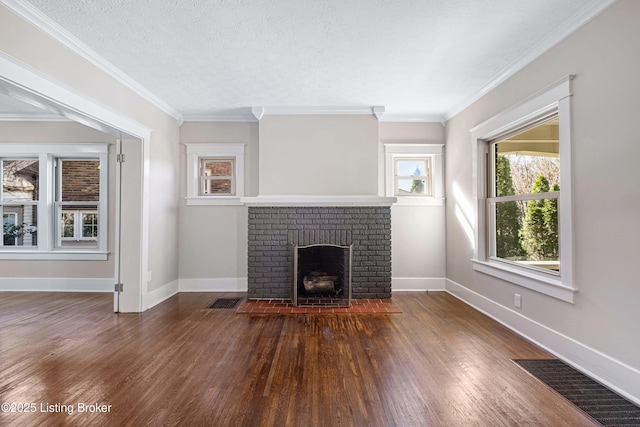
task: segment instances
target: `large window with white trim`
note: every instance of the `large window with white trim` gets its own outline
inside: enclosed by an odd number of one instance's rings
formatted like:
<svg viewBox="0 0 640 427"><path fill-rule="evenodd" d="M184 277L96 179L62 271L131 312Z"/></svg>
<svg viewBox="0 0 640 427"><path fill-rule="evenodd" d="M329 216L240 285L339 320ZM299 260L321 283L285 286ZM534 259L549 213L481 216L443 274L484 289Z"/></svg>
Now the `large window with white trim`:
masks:
<svg viewBox="0 0 640 427"><path fill-rule="evenodd" d="M572 303L576 289L573 282L573 256L571 158L571 104L572 76L568 76L479 125L471 130L475 205L476 209L473 265L475 270L557 298Z"/></svg>
<svg viewBox="0 0 640 427"><path fill-rule="evenodd" d="M3 238L0 244L0 259L107 259L107 226L108 144L16 144L2 143L0 147L0 167L2 175L2 189L0 193L0 209L3 219Z"/></svg>
<svg viewBox="0 0 640 427"><path fill-rule="evenodd" d="M488 256L492 259L554 275L560 275L558 212L558 200L560 196L560 163L557 110L551 112L533 120L521 127L487 142L487 170L488 196L486 200Z"/></svg>

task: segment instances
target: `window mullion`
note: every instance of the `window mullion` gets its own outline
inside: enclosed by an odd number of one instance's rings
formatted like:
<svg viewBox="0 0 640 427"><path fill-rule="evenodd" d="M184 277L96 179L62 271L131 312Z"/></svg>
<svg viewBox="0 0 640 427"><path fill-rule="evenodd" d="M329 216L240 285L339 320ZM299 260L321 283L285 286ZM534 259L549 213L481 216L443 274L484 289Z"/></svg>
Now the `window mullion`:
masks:
<svg viewBox="0 0 640 427"><path fill-rule="evenodd" d="M54 202L54 187L55 181L54 177L55 169L53 163L54 158L50 154L44 153L39 154L39 172L40 176L38 210L38 249L41 251L48 251L53 248L52 235L52 228L54 225L52 219L52 213L55 209Z"/></svg>

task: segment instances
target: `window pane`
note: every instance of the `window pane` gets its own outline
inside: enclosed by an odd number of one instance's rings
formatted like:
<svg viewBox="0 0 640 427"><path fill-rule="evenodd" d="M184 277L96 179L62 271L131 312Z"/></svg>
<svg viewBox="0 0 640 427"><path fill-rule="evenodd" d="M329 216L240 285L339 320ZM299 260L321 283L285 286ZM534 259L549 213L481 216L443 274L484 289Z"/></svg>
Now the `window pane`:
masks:
<svg viewBox="0 0 640 427"><path fill-rule="evenodd" d="M61 230L63 238L75 238L75 212L62 212L61 221Z"/></svg>
<svg viewBox="0 0 640 427"><path fill-rule="evenodd" d="M495 196L499 197L503 196L527 194L550 191L549 189L560 185L560 167L558 129L558 120L555 119L495 143ZM538 183L544 187L535 186L541 175L548 183Z"/></svg>
<svg viewBox="0 0 640 427"><path fill-rule="evenodd" d="M60 163L62 168L61 175L62 180L61 185L61 193L59 200L64 201L99 201L100 191L100 164L99 160L62 160Z"/></svg>
<svg viewBox="0 0 640 427"><path fill-rule="evenodd" d="M213 194L232 194L232 179L208 179L204 178L203 193L204 195Z"/></svg>
<svg viewBox="0 0 640 427"><path fill-rule="evenodd" d="M422 179L398 179L398 191L397 195L427 195L427 184L426 180Z"/></svg>
<svg viewBox="0 0 640 427"><path fill-rule="evenodd" d="M3 242L4 246L13 246L32 247L37 246L37 206L33 205L15 205L13 206L3 206Z"/></svg>
<svg viewBox="0 0 640 427"><path fill-rule="evenodd" d="M233 160L205 160L204 163L204 176L225 176L229 177L233 175Z"/></svg>
<svg viewBox="0 0 640 427"><path fill-rule="evenodd" d="M59 241L61 247L88 248L94 249L98 247L98 214L95 210L97 206L75 206L62 206L60 213L60 225L58 231L60 237Z"/></svg>
<svg viewBox="0 0 640 427"><path fill-rule="evenodd" d="M97 238L98 234L98 213L83 213L82 218L82 238Z"/></svg>
<svg viewBox="0 0 640 427"><path fill-rule="evenodd" d="M495 256L529 266L559 271L558 204L558 199L543 199L515 202L495 202Z"/></svg>
<svg viewBox="0 0 640 427"><path fill-rule="evenodd" d="M26 159L24 160L2 160L2 166L3 176L2 201L21 201L30 200L28 201L38 200L39 174L39 160Z"/></svg>
<svg viewBox="0 0 640 427"><path fill-rule="evenodd" d="M426 161L422 159L418 159L414 160L398 160L396 163L396 175L404 177L411 176L426 176L427 172Z"/></svg>

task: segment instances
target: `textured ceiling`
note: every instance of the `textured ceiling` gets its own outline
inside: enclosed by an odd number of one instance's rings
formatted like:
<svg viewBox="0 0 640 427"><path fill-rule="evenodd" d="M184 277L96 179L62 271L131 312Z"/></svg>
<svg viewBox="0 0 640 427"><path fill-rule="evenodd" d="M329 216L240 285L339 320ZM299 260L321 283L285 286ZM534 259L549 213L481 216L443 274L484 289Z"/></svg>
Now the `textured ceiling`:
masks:
<svg viewBox="0 0 640 427"><path fill-rule="evenodd" d="M32 5L152 93L188 118L232 111L253 106L384 106L389 114L443 115L460 105L506 68L533 49L539 41L597 1L575 0L147 0L28 0Z"/></svg>

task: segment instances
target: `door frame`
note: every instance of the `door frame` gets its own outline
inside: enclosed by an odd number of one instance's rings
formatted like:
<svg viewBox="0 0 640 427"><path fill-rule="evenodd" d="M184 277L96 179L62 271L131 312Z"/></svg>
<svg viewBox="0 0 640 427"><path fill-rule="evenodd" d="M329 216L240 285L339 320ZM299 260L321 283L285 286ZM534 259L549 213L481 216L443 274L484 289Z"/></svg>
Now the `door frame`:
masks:
<svg viewBox="0 0 640 427"><path fill-rule="evenodd" d="M115 264L114 283L124 283L123 291L119 292L114 287L114 309L119 312L142 312L142 302L143 286L146 282L149 258L148 238L149 180L149 145L152 129L124 115L61 83L47 75L27 65L0 51L0 92L12 97L121 139L132 141L139 141L141 157L140 162L133 162L130 167L136 182L129 182L121 190L117 189L116 200L135 200L131 197L125 197L130 193L139 197L139 206L118 206L117 217L122 216L117 222L115 233L117 237L124 222L139 232L123 234L114 249Z"/></svg>

